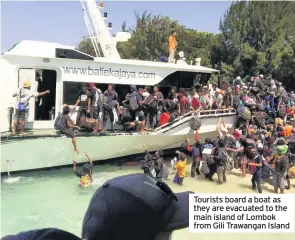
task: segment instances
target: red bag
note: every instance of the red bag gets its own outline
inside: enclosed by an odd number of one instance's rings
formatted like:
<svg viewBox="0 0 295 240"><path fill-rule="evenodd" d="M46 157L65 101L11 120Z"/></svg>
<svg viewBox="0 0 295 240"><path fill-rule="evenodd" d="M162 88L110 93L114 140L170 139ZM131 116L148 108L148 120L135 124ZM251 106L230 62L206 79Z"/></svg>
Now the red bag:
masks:
<svg viewBox="0 0 295 240"><path fill-rule="evenodd" d="M170 114L167 112L163 112L165 113L161 114L160 119L160 124L161 126L168 123L170 119Z"/></svg>

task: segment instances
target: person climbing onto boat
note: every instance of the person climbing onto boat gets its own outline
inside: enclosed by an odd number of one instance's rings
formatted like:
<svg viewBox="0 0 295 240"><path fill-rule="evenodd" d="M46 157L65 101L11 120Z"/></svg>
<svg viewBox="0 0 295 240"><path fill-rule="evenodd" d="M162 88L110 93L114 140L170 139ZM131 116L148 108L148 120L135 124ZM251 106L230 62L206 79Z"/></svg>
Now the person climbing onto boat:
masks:
<svg viewBox="0 0 295 240"><path fill-rule="evenodd" d="M74 148L74 151L78 154L79 154L79 150L78 150L76 142L76 138L75 133L73 129L75 129L79 130L80 128L74 124L72 120L69 115L70 111L70 109L68 105L64 105L62 114L59 115L56 119L54 124L54 128L72 139L72 143Z"/></svg>
<svg viewBox="0 0 295 240"><path fill-rule="evenodd" d="M17 125L20 120L21 124L21 128L20 135L23 136L25 135L24 131L25 123L27 122L29 111L29 101L32 97L37 98L35 97L40 97L50 93L50 91L49 90L42 92L32 92L31 89L31 82L27 80L23 83L23 88L17 89L13 95L13 97L17 97L17 101L15 106L15 110L13 126L13 130L12 135L16 135Z"/></svg>
<svg viewBox="0 0 295 240"><path fill-rule="evenodd" d="M78 105L79 107L79 108L77 112L76 122L76 126L79 126L80 118L82 116L89 117L91 108L91 94L88 90L88 85L86 84L82 84L82 89L79 93L78 98L73 108L74 110Z"/></svg>
<svg viewBox="0 0 295 240"><path fill-rule="evenodd" d="M84 153L88 160L88 163L84 164L81 171L78 171L76 168L76 160L73 159L73 171L76 176L80 178L80 183L82 187L89 187L91 184L92 180L93 164L92 160L85 151Z"/></svg>

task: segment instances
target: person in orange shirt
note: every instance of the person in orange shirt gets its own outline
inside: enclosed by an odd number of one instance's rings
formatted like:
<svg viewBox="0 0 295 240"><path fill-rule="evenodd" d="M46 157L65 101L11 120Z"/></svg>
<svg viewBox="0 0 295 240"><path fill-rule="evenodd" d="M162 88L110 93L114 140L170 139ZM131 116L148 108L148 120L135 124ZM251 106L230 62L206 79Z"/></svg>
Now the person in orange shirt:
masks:
<svg viewBox="0 0 295 240"><path fill-rule="evenodd" d="M290 137L292 134L293 129L293 125L291 125L288 121L287 124L285 126L285 135L286 137Z"/></svg>
<svg viewBox="0 0 295 240"><path fill-rule="evenodd" d="M172 31L170 38L169 36L168 46L169 50L169 54L168 63L173 63L174 58L177 45L176 36L176 32L174 31Z"/></svg>
<svg viewBox="0 0 295 240"><path fill-rule="evenodd" d="M186 170L186 164L187 160L186 159L186 155L183 153L181 152L177 155L179 155L179 158L175 165L176 170L177 172L174 178L173 182L178 184L181 185L182 185L185 176Z"/></svg>

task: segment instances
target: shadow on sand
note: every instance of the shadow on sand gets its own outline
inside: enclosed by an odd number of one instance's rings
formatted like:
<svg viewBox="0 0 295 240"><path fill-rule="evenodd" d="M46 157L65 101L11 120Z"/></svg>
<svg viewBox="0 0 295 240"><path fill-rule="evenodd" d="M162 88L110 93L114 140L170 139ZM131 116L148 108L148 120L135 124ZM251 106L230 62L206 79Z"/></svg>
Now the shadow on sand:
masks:
<svg viewBox="0 0 295 240"><path fill-rule="evenodd" d="M253 190L251 191L256 192L258 193L257 189L255 190L252 189L252 187L251 183L248 184L240 183L239 186L244 189ZM274 190L269 189L266 185L265 187L262 183L262 192L266 191L266 192L270 193L274 193Z"/></svg>
<svg viewBox="0 0 295 240"><path fill-rule="evenodd" d="M234 176L241 177L241 173L239 172L231 171L226 173L229 175L233 175Z"/></svg>

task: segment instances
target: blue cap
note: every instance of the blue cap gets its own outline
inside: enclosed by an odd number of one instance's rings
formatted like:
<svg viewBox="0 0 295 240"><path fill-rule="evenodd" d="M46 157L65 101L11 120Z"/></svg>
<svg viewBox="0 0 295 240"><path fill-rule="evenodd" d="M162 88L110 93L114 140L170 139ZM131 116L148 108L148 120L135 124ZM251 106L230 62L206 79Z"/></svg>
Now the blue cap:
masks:
<svg viewBox="0 0 295 240"><path fill-rule="evenodd" d="M48 239L57 240L81 240L81 239L74 235L70 233L59 229L53 228L44 228L46 229L41 229L23 232L20 233L16 235L9 235L2 238L1 240L45 240L43 239L50 240Z"/></svg>
<svg viewBox="0 0 295 240"><path fill-rule="evenodd" d="M122 239L135 240L149 240L154 238L159 232L168 232L179 229L185 228L189 226L189 194L193 192L178 193L174 194L167 184L160 182L153 178L145 174L133 174L115 178L108 181L96 191L91 200L83 220L82 239L93 240L105 239L112 240Z"/></svg>

